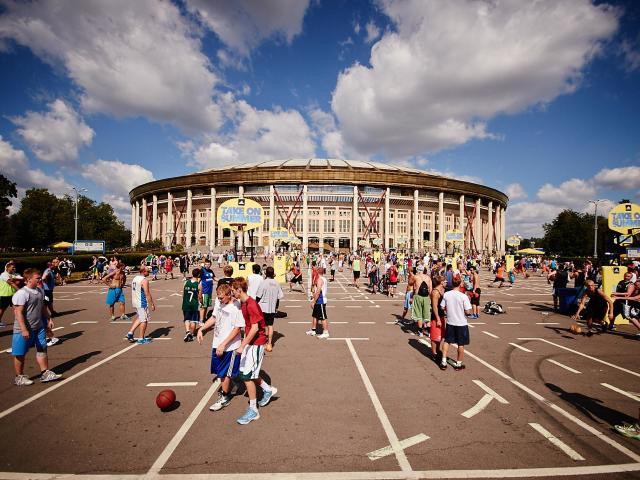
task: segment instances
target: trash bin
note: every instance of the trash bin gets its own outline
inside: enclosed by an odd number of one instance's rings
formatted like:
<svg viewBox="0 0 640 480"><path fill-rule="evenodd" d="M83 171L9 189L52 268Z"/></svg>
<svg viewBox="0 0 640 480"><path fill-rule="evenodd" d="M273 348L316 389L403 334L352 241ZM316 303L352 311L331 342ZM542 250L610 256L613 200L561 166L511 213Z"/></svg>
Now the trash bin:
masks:
<svg viewBox="0 0 640 480"><path fill-rule="evenodd" d="M575 288L559 288L557 293L559 300L559 313L569 315L571 312L572 305L576 303L579 289Z"/></svg>

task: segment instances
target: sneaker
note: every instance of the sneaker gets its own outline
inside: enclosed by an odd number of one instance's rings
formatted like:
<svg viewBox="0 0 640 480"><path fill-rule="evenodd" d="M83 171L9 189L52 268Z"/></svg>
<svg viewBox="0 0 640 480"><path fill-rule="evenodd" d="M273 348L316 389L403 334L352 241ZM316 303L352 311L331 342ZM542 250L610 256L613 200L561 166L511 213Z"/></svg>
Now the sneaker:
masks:
<svg viewBox="0 0 640 480"><path fill-rule="evenodd" d="M29 379L29 377L25 375L17 375L14 380L14 384L17 386L26 386L31 385L35 382L33 380Z"/></svg>
<svg viewBox="0 0 640 480"><path fill-rule="evenodd" d="M439 364L439 368L443 371L447 369L447 366L448 368L446 361L445 363L441 363Z"/></svg>
<svg viewBox="0 0 640 480"><path fill-rule="evenodd" d="M189 342L193 340L193 338L190 332L186 332L186 333L183 339L184 342Z"/></svg>
<svg viewBox="0 0 640 480"><path fill-rule="evenodd" d="M262 399L258 402L258 406L261 407L265 407L276 394L277 394L278 390L277 388L272 386L270 392L264 391L263 394Z"/></svg>
<svg viewBox="0 0 640 480"><path fill-rule="evenodd" d="M53 338L48 339L47 344L48 347L51 347L59 342L59 338L55 337L51 337Z"/></svg>
<svg viewBox="0 0 640 480"><path fill-rule="evenodd" d="M129 332L128 334L127 332L126 338L130 343L134 343L135 341L135 339L133 333Z"/></svg>
<svg viewBox="0 0 640 480"><path fill-rule="evenodd" d="M322 334L318 335L317 334L317 338L322 339L327 339L331 336L330 335L328 331L324 331Z"/></svg>
<svg viewBox="0 0 640 480"><path fill-rule="evenodd" d="M219 411L230 403L232 396L230 395L225 395L219 392L218 396L218 400L208 408L212 411Z"/></svg>
<svg viewBox="0 0 640 480"><path fill-rule="evenodd" d="M424 337L424 335L422 331L419 331L418 334L419 337L422 338Z"/></svg>
<svg viewBox="0 0 640 480"><path fill-rule="evenodd" d="M614 325L609 325L608 329L611 331L615 331L616 329L615 323Z"/></svg>
<svg viewBox="0 0 640 480"><path fill-rule="evenodd" d="M260 414L257 410L253 410L251 407L248 407L244 414L240 417L237 419L237 423L243 425L245 425L249 423L254 420L256 420L260 418Z"/></svg>
<svg viewBox="0 0 640 480"><path fill-rule="evenodd" d="M110 318L110 322L111 320L112 322L116 320L116 317L112 315Z"/></svg>
<svg viewBox="0 0 640 480"><path fill-rule="evenodd" d="M617 432L629 438L640 440L640 425L637 424L633 425L625 423L621 425L615 425L614 428Z"/></svg>
<svg viewBox="0 0 640 480"><path fill-rule="evenodd" d="M41 374L40 379L40 381L44 383L47 382L59 380L61 377L62 379L62 374L57 374L54 372L50 370L46 370Z"/></svg>
<svg viewBox="0 0 640 480"><path fill-rule="evenodd" d="M125 314L124 314L120 316L120 320L123 321L127 321L129 320L129 316Z"/></svg>
<svg viewBox="0 0 640 480"><path fill-rule="evenodd" d="M141 345L143 344L147 344L152 342L152 338L148 337L144 337L137 340L137 344Z"/></svg>
<svg viewBox="0 0 640 480"><path fill-rule="evenodd" d="M462 363L458 362L456 362L453 366L454 370L458 371L463 370L466 368L466 365Z"/></svg>
<svg viewBox="0 0 640 480"><path fill-rule="evenodd" d="M316 331L313 329L309 329L311 330L306 331L306 335L315 336L316 336Z"/></svg>

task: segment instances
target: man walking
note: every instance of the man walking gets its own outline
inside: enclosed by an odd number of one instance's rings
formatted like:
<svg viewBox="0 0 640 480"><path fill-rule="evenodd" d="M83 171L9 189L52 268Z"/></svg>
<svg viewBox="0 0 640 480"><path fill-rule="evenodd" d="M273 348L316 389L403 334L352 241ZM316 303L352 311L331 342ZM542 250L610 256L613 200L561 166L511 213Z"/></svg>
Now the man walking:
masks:
<svg viewBox="0 0 640 480"><path fill-rule="evenodd" d="M147 324L150 318L149 305L154 312L155 306L151 293L148 276L149 276L149 269L145 266L141 266L139 275L135 276L132 282L132 304L137 313L137 317L133 322L131 327L127 335L127 340L132 343L135 342L134 333L137 328L140 327L140 336L137 342L139 344L146 344L153 340L145 336Z"/></svg>
<svg viewBox="0 0 640 480"><path fill-rule="evenodd" d="M120 302L120 320L128 320L125 311L125 301L126 301L123 289L126 282L126 276L124 271L125 265L121 262L119 262L114 270L103 278L103 282L109 286L105 303L108 305L111 321L115 321L115 304Z"/></svg>
<svg viewBox="0 0 640 480"><path fill-rule="evenodd" d="M470 315L472 311L471 303L467 295L461 292L458 288L462 280L458 277L454 277L453 282L453 289L444 294L440 306L444 308L446 312L446 329L444 339L441 346L442 352L442 357L440 365L440 370L446 370L447 366L447 357L449 345L453 343L458 344L457 353L457 360L454 365L454 370L461 370L466 368L462 362L464 354L464 346L470 343L469 329L466 315Z"/></svg>
<svg viewBox="0 0 640 480"><path fill-rule="evenodd" d="M311 301L312 315L312 328L306 332L307 335L316 336L317 322L320 322L323 328L323 333L317 336L317 338L324 339L328 339L330 336L328 326L328 321L326 305L328 299L327 298L328 284L324 276L324 268L318 268L317 275L314 285L314 293Z"/></svg>
<svg viewBox="0 0 640 480"><path fill-rule="evenodd" d="M431 308L430 293L432 289L432 280L428 273L430 269L426 265L421 272L410 277L409 282L413 289L413 296L411 317L414 322L417 322L417 330L420 337L425 336L427 327L431 318Z"/></svg>

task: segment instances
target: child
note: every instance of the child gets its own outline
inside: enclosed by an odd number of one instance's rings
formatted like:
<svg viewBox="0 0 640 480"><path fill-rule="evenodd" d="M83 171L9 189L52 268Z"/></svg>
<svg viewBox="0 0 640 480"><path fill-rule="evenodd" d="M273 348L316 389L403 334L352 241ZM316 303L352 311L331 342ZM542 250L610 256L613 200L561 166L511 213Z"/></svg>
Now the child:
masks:
<svg viewBox="0 0 640 480"><path fill-rule="evenodd" d="M249 406L245 413L236 420L239 424L244 425L260 418L257 406L263 407L267 405L272 397L276 395L277 390L259 377L267 340L264 316L257 302L247 294L247 280L237 276L232 285L233 296L241 302L241 308L245 323L244 339L236 352L241 354L240 367L240 377L244 381L249 399ZM257 404L257 386L262 387L263 393L261 401Z"/></svg>
<svg viewBox="0 0 640 480"><path fill-rule="evenodd" d="M198 330L197 337L198 342L202 343L204 333L210 328L215 325L212 346L211 373L216 375L221 382L221 387L217 401L209 407L211 411L217 411L228 405L231 400L231 379L239 374L240 356L236 351L241 343L241 329L246 325L238 302L233 299L231 287L225 283L217 286L217 298L212 315L204 324L202 328Z"/></svg>
<svg viewBox="0 0 640 480"><path fill-rule="evenodd" d="M193 269L191 278L185 281L183 289L183 298L182 305L185 333L184 342L189 342L193 341L195 331L200 319L199 306L199 301L200 279L201 272L199 268Z"/></svg>

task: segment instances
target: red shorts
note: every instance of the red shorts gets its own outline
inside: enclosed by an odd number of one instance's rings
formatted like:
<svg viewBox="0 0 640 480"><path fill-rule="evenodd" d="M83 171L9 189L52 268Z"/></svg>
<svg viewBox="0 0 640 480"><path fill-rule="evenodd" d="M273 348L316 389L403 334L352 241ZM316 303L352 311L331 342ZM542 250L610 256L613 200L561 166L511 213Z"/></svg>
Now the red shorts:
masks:
<svg viewBox="0 0 640 480"><path fill-rule="evenodd" d="M436 320L432 319L430 323L429 337L432 341L436 342L440 342L444 336L445 331L446 327L445 325L438 327L436 324Z"/></svg>

